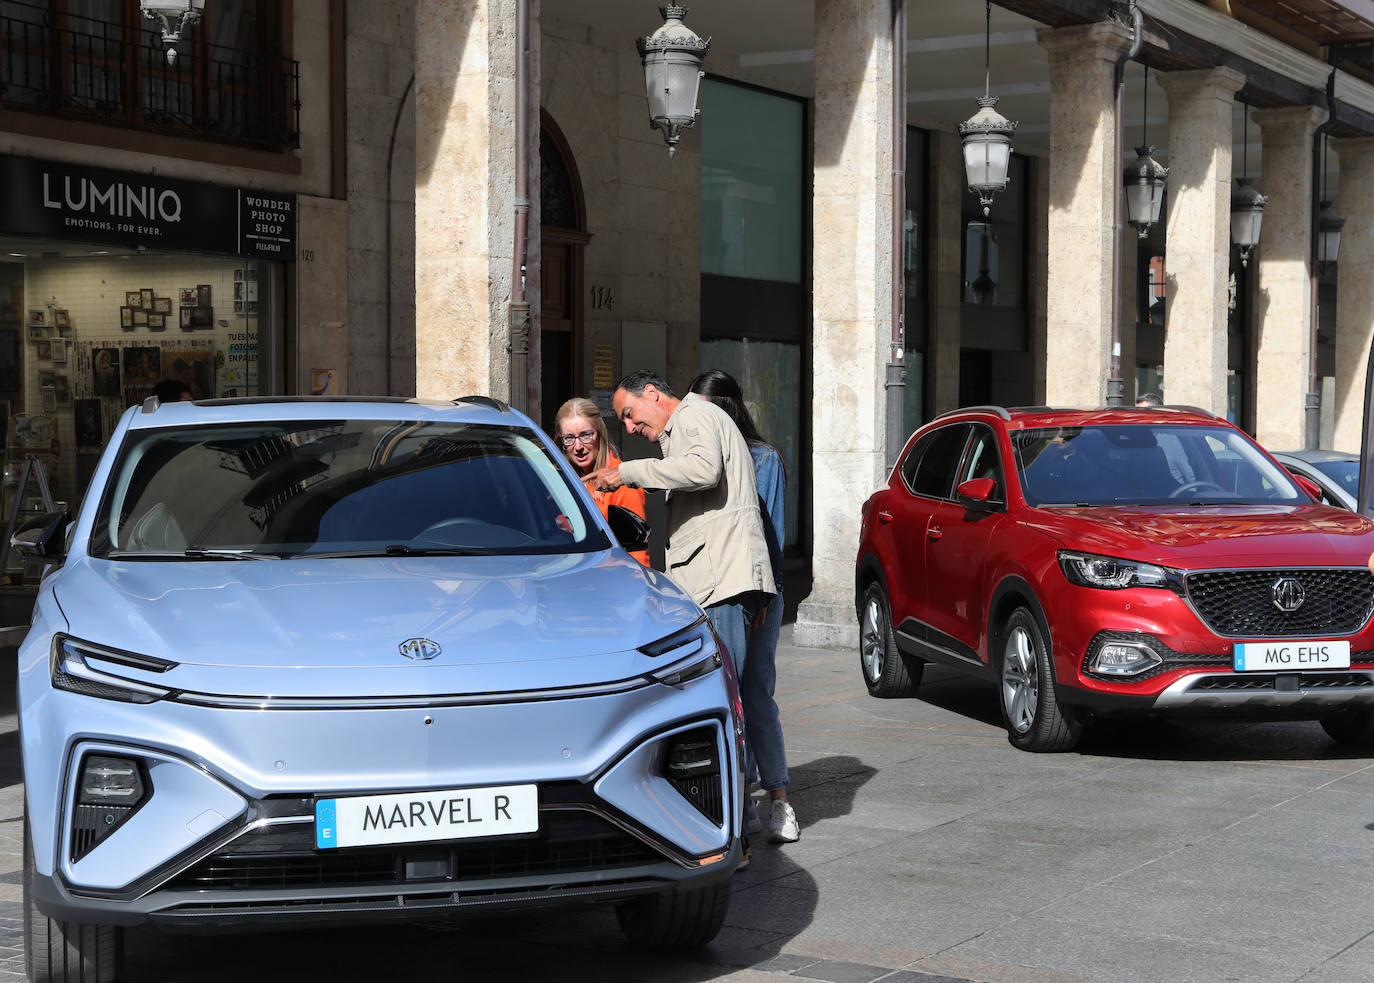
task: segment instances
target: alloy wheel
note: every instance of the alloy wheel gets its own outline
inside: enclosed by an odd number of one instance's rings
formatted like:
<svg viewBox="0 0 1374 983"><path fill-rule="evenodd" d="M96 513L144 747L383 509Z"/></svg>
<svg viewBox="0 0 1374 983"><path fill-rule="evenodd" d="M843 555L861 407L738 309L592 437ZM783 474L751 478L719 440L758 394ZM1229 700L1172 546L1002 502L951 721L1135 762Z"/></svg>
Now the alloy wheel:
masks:
<svg viewBox="0 0 1374 983"><path fill-rule="evenodd" d="M875 595L870 595L865 608L861 634L861 649L863 668L868 680L874 683L882 677L884 667L886 635L886 622L880 601Z"/></svg>
<svg viewBox="0 0 1374 983"><path fill-rule="evenodd" d="M1004 650L1002 664L1002 699L1010 726L1018 733L1026 733L1034 725L1039 701L1039 680L1034 642L1024 627L1016 624L1009 633Z"/></svg>

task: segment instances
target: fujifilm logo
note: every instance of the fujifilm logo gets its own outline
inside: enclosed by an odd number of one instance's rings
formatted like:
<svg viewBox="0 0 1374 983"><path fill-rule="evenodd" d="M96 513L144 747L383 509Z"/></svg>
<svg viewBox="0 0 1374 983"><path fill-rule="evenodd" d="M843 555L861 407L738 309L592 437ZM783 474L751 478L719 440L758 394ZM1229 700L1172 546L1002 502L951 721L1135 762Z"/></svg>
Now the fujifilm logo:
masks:
<svg viewBox="0 0 1374 983"><path fill-rule="evenodd" d="M158 189L148 185L138 186L116 181L101 185L85 177L62 176L60 193L53 186L52 176L45 171L42 178L43 207L75 213L88 213L93 218L85 220L69 214L66 220L68 225L126 231L150 232L152 229L101 219L148 220L173 223L181 222L182 203L175 191Z"/></svg>

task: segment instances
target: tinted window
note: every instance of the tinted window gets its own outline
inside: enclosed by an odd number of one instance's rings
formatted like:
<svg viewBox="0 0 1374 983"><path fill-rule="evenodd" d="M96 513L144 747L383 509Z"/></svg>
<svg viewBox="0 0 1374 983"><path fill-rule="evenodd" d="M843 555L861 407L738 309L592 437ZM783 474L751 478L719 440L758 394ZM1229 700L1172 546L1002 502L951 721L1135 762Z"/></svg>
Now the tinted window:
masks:
<svg viewBox="0 0 1374 983"><path fill-rule="evenodd" d="M1334 460L1318 462L1312 465L1329 477L1337 485L1345 491L1353 498L1357 496L1359 479L1359 465L1357 461L1348 461Z"/></svg>
<svg viewBox="0 0 1374 983"><path fill-rule="evenodd" d="M132 432L122 449L94 527L92 554L180 554L189 549L289 555L326 552L393 550L523 553L564 552L605 548L605 539L543 445L528 430L434 421L325 420L304 422L230 424Z"/></svg>
<svg viewBox="0 0 1374 983"><path fill-rule="evenodd" d="M976 426L973 431L973 437L956 485L972 479L991 478L997 483L990 500L1002 501L1003 489L995 434L986 427Z"/></svg>
<svg viewBox="0 0 1374 983"><path fill-rule="evenodd" d="M1272 463L1242 432L1224 427L1143 424L1026 430L1013 434L1013 446L1023 491L1031 505L1092 505L1298 503L1307 499L1285 471Z"/></svg>
<svg viewBox="0 0 1374 983"><path fill-rule="evenodd" d="M911 486L914 493L925 496L947 498L951 497L956 472L963 452L969 429L967 424L957 424L934 431L920 458Z"/></svg>

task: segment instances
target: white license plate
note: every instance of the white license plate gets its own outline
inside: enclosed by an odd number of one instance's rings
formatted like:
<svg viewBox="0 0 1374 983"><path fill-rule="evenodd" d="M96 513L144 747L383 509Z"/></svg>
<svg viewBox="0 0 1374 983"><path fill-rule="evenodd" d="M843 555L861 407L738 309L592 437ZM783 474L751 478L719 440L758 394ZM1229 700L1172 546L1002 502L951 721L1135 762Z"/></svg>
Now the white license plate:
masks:
<svg viewBox="0 0 1374 983"><path fill-rule="evenodd" d="M1243 672L1258 671L1277 672L1351 668L1350 641L1286 641L1238 643L1234 646L1234 669Z"/></svg>
<svg viewBox="0 0 1374 983"><path fill-rule="evenodd" d="M316 833L317 849L417 842L530 833L538 831L538 802L536 784L511 786L467 788L324 799L316 801Z"/></svg>

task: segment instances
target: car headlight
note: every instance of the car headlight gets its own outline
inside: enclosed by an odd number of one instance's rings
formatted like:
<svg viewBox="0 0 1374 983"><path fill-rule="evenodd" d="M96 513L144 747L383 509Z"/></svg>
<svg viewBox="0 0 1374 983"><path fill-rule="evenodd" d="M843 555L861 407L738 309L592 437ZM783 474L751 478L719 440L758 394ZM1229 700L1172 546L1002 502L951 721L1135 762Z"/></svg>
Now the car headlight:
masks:
<svg viewBox="0 0 1374 983"><path fill-rule="evenodd" d="M167 660L102 647L58 633L53 640L50 656L50 678L54 688L93 697L142 704L153 703L170 695L174 691L111 674L91 665L91 661L157 672L165 672L178 664Z"/></svg>
<svg viewBox="0 0 1374 983"><path fill-rule="evenodd" d="M721 656L708 621L704 616L691 625L662 639L640 647L641 652L653 658L668 657L673 661L662 669L650 673L651 678L667 685L680 685L721 668Z"/></svg>
<svg viewBox="0 0 1374 983"><path fill-rule="evenodd" d="M1113 590L1137 587L1163 588L1182 595L1183 587L1181 575L1173 569L1153 564L1112 557L1061 550L1058 554L1059 563L1067 579L1078 586Z"/></svg>

